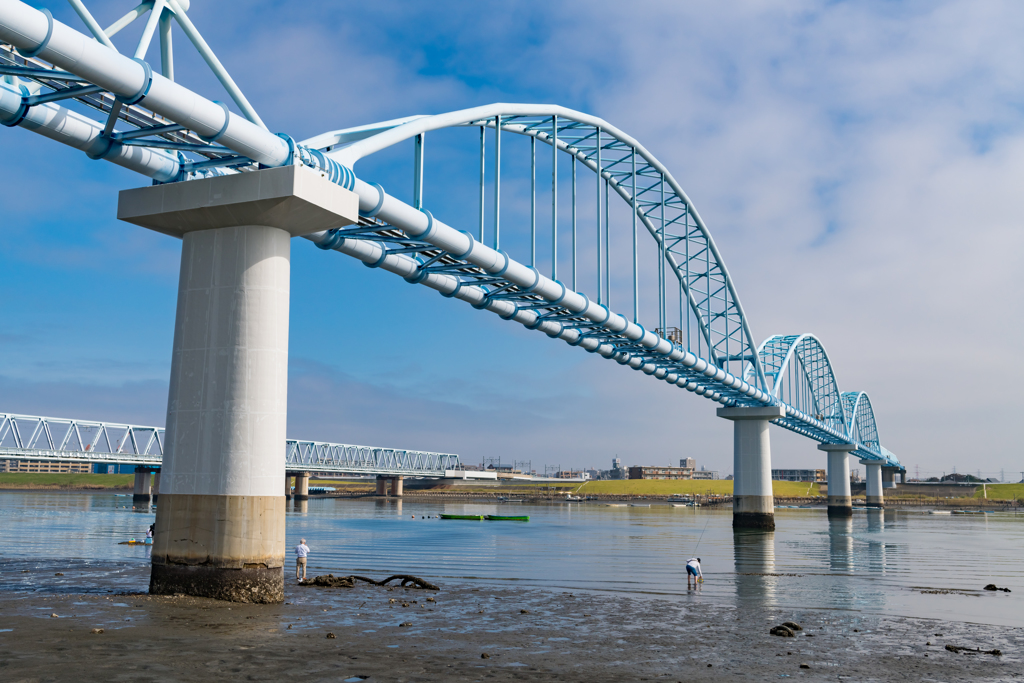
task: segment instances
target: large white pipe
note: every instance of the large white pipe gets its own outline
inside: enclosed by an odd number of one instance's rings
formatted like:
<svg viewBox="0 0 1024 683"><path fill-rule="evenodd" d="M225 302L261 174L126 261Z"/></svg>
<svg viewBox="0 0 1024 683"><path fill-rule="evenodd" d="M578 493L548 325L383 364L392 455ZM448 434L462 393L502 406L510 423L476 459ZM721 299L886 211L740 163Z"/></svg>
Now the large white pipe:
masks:
<svg viewBox="0 0 1024 683"><path fill-rule="evenodd" d="M144 99L146 108L177 123L207 139L213 139L236 152L267 166L281 166L287 161L290 151L286 141L242 117L229 112L227 107L203 97L151 70L148 65L125 56L18 0L0 0L0 38L23 51L38 51L37 56L117 95L130 104Z"/></svg>
<svg viewBox="0 0 1024 683"><path fill-rule="evenodd" d="M0 81L0 122L8 126L21 117L17 125L84 152L94 158L100 158L161 181L171 180L178 174L179 166L177 158L161 150L134 146L123 146L102 137L103 126L92 119L51 102L22 109L23 93L13 85Z"/></svg>

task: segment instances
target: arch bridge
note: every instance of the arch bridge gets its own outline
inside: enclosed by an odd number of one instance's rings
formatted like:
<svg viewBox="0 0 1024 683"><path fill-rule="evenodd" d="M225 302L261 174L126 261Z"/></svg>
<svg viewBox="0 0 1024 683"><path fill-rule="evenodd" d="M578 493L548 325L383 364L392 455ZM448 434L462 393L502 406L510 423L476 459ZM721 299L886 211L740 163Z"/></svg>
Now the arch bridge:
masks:
<svg viewBox="0 0 1024 683"><path fill-rule="evenodd" d="M716 403L719 416L734 421L734 524L774 529L768 428L770 422L807 437L828 453L830 513L850 514L849 454L868 465L870 499L881 505L881 471L902 470L899 460L880 443L871 401L864 392L841 391L830 358L814 334L776 335L758 344L728 270L706 224L672 173L638 140L599 117L553 105L499 103L431 116L416 116L328 132L302 141L270 132L189 18L186 0L147 0L104 28L80 0L69 0L87 34L17 0L2 0L0 12L0 124L21 127L152 178L153 186L121 192L118 218L184 239L168 416L170 492L185 510L222 509L233 496L266 497L258 504L269 508L281 486L260 472L271 456L254 438L270 443L283 434L285 408L278 399L286 380L289 237L296 236L457 300ZM206 98L175 81L172 41L175 32L197 49L228 94L229 103ZM157 547L154 553L153 591L177 591L191 573L185 548ZM263 416L257 428L244 407L225 413L212 404L195 407L184 399L209 390L228 403L241 398ZM227 332L205 322L212 311L232 310L259 291L259 316L239 312ZM224 373L261 377L262 387L246 386L243 398L205 378ZM202 486L194 472L212 466L241 475L217 489ZM393 149L411 151L410 185L394 184ZM223 361L209 351L224 347L226 333L237 348L267 351ZM137 43L111 40L135 21L142 31ZM257 594L277 595L256 572ZM158 35L159 63L147 61ZM210 442L225 445L220 453L209 453ZM199 544L219 547L214 537Z"/></svg>

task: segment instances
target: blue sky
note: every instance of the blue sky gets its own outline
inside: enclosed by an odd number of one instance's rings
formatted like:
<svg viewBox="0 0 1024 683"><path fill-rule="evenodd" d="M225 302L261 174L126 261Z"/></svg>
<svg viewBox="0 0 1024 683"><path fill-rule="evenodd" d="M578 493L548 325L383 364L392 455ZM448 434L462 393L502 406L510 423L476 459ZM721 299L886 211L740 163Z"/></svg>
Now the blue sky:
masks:
<svg viewBox="0 0 1024 683"><path fill-rule="evenodd" d="M915 473L1022 469L1017 433L1024 368L1020 359L1024 241L1017 198L1024 171L1024 8L1015 2L456 3L199 2L189 14L271 129L301 138L328 130L413 114L436 113L495 101L555 103L599 115L640 140L672 170L705 219L727 263L758 340L775 333L814 332L825 342L843 390L869 391L883 441ZM350 260L297 239L293 244L289 436L456 452L472 463L487 455L542 464L606 466L616 454L631 464L663 464L688 455L713 469L731 469L731 426L714 417L714 404ZM146 184L145 179L18 129L0 131L0 410L163 424L180 243L115 220L117 190ZM427 184L428 203L451 224L473 219L472 174L431 140L427 156L442 168ZM813 443L775 429L772 454L778 466L825 466ZM225 96L178 33L178 80L211 98ZM356 170L392 189L409 182L406 148ZM91 2L104 26L130 7L122 2ZM65 4L51 2L56 17L80 27Z"/></svg>

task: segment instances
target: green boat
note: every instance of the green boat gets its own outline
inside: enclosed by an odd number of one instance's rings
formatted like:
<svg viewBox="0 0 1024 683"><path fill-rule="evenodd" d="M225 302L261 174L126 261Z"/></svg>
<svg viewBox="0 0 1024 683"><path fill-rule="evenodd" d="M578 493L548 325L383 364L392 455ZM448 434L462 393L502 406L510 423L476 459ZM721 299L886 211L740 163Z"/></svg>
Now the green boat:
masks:
<svg viewBox="0 0 1024 683"><path fill-rule="evenodd" d="M444 514L440 514L441 519L471 520L483 520L485 516L481 515L466 515Z"/></svg>
<svg viewBox="0 0 1024 683"><path fill-rule="evenodd" d="M491 515L487 515L486 519L490 521L521 521L528 522L530 518L527 516L509 516Z"/></svg>

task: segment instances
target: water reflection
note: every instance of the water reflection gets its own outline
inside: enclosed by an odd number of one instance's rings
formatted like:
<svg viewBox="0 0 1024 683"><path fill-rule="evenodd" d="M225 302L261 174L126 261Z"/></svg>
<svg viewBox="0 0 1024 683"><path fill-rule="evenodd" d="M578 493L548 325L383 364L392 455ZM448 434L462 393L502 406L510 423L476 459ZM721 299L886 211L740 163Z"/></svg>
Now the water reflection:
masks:
<svg viewBox="0 0 1024 683"><path fill-rule="evenodd" d="M403 508L403 502L401 499L389 498L378 498L373 501L376 509L383 511L393 511L401 513Z"/></svg>
<svg viewBox="0 0 1024 683"><path fill-rule="evenodd" d="M774 605L779 578L775 576L775 532L770 532L746 529L735 529L733 535L734 562L736 575L736 596L738 601L766 606Z"/></svg>
<svg viewBox="0 0 1024 683"><path fill-rule="evenodd" d="M830 569L834 572L852 572L855 566L854 557L853 517L832 517L828 519L829 531L829 551Z"/></svg>
<svg viewBox="0 0 1024 683"><path fill-rule="evenodd" d="M886 554L885 531L886 523L884 510L878 509L868 509L867 514L867 519L868 565L869 571L876 573L885 573L887 567Z"/></svg>
<svg viewBox="0 0 1024 683"><path fill-rule="evenodd" d="M293 500L293 508L294 512L303 513L308 513L309 500Z"/></svg>

